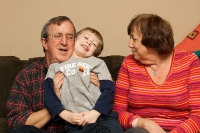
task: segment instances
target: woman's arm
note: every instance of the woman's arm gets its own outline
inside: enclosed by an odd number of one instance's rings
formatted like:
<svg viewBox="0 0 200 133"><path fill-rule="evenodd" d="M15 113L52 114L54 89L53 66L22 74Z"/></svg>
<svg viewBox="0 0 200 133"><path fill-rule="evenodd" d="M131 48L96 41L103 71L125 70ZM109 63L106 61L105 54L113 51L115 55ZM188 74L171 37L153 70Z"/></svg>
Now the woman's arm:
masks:
<svg viewBox="0 0 200 133"><path fill-rule="evenodd" d="M186 120L181 124L171 131L170 133L185 132L190 132L194 133L200 131L200 62L197 56L193 54L192 56L188 58L188 63L190 63L190 65L188 69L190 69L188 84L189 102L188 100L189 110L189 118Z"/></svg>
<svg viewBox="0 0 200 133"><path fill-rule="evenodd" d="M141 127L147 130L151 133L166 133L157 123L149 119L143 118L138 118L136 125L136 127Z"/></svg>

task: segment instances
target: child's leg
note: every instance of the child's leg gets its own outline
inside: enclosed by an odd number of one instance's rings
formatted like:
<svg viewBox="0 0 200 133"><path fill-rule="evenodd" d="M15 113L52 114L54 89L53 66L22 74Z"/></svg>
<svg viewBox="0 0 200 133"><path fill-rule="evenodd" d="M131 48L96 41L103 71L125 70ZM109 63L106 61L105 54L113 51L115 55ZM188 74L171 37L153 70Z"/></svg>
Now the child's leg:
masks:
<svg viewBox="0 0 200 133"><path fill-rule="evenodd" d="M118 113L116 112L112 112L108 114L108 116L101 115L98 119L97 122L98 124L103 125L111 132L109 133L122 133L124 132L118 120Z"/></svg>
<svg viewBox="0 0 200 133"><path fill-rule="evenodd" d="M82 133L82 127L80 126L74 125L69 123L65 123L67 124L64 126L64 129L65 133Z"/></svg>
<svg viewBox="0 0 200 133"><path fill-rule="evenodd" d="M102 125L95 123L90 123L92 124L88 124L84 127L83 128L82 133L110 133L108 129L103 125Z"/></svg>
<svg viewBox="0 0 200 133"><path fill-rule="evenodd" d="M134 128L131 128L125 131L124 133L148 133L150 132L146 130L146 129L138 127Z"/></svg>

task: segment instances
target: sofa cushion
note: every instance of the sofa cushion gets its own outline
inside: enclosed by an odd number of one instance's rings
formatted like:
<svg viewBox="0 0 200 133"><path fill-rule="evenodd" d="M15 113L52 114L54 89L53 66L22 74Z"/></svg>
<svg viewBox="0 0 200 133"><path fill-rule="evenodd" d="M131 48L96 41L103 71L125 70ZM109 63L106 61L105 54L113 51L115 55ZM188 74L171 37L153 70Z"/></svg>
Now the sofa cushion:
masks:
<svg viewBox="0 0 200 133"><path fill-rule="evenodd" d="M24 64L23 68L25 68L27 66L40 59L44 57L32 57L34 58L29 58L25 64Z"/></svg>
<svg viewBox="0 0 200 133"><path fill-rule="evenodd" d="M0 56L0 93L1 91L0 96L1 100L0 101L0 118L6 118L6 113L7 115L6 108L6 104L9 93L11 87L15 77L21 69L22 69L23 65L19 58L12 56Z"/></svg>
<svg viewBox="0 0 200 133"><path fill-rule="evenodd" d="M124 58L124 56L118 55L110 55L112 56L98 57L104 60L109 70L114 81L118 80L117 79L118 73L119 71Z"/></svg>
<svg viewBox="0 0 200 133"><path fill-rule="evenodd" d="M7 129L6 118L0 118L0 133L8 133Z"/></svg>
<svg viewBox="0 0 200 133"><path fill-rule="evenodd" d="M184 38L184 40L175 47L176 49L185 50L192 51L194 52L200 50L200 32L199 34L200 30L200 23L195 29Z"/></svg>

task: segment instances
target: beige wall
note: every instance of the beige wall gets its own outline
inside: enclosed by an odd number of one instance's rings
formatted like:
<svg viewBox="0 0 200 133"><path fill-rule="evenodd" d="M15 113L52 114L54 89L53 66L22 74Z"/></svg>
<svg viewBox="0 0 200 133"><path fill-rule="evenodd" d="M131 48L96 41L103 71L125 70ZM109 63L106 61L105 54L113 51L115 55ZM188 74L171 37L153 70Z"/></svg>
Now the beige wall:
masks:
<svg viewBox="0 0 200 133"><path fill-rule="evenodd" d="M0 56L14 55L22 59L27 59L30 57L43 56L42 46L40 44L40 33L44 23L51 18L60 15L65 15L71 18L75 25L77 30L79 30L87 26L93 27L101 32L104 38L105 48L101 56L114 55L127 55L131 53L127 45L129 38L126 29L128 24L133 16L139 13L155 13L168 20L171 24L174 30L174 36L176 44L180 43L186 35L194 29L200 22L200 0L31 0L1 0L0 9L0 45Z"/></svg>

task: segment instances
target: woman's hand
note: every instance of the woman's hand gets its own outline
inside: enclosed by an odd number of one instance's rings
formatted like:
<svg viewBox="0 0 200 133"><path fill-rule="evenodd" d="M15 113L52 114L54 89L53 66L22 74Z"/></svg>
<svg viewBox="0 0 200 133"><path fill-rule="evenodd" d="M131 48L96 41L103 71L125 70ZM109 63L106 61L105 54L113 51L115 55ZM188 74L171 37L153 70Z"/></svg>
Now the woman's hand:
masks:
<svg viewBox="0 0 200 133"><path fill-rule="evenodd" d="M138 118L137 125L139 127L145 128L147 130L151 133L166 133L157 123L149 119L142 118Z"/></svg>
<svg viewBox="0 0 200 133"><path fill-rule="evenodd" d="M98 87L99 89L100 87L100 83L98 77L95 73L90 73L90 79L91 83L92 83Z"/></svg>
<svg viewBox="0 0 200 133"><path fill-rule="evenodd" d="M64 74L60 72L56 73L56 74L53 80L54 84L54 91L57 97L60 99L60 89L64 81Z"/></svg>

